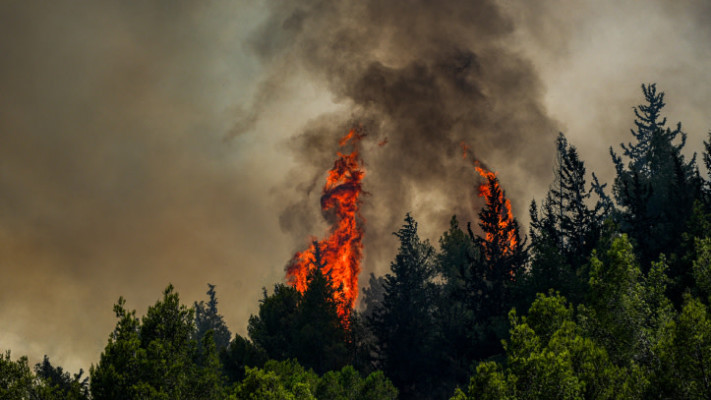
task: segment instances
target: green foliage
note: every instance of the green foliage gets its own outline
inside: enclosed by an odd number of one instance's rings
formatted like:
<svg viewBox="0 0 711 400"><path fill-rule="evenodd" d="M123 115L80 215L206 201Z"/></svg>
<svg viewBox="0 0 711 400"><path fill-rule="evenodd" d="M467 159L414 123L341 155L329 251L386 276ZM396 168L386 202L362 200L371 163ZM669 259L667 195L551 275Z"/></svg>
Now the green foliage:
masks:
<svg viewBox="0 0 711 400"><path fill-rule="evenodd" d="M696 250L697 258L693 262L693 275L697 286L707 298L711 297L711 238L698 239L698 237L695 242L696 244Z"/></svg>
<svg viewBox="0 0 711 400"><path fill-rule="evenodd" d="M269 296L265 293L260 305L258 315L250 317L248 332L254 344L265 351L269 358L280 360L295 358L308 368L312 368L320 373L339 368L348 363L348 350L346 344L346 331L342 321L337 312L337 305L334 299L334 289L322 272L322 265L309 273L307 290L302 295L295 288L284 285L276 285L273 295Z"/></svg>
<svg viewBox="0 0 711 400"><path fill-rule="evenodd" d="M234 339L230 343L227 349L220 354L224 373L227 378L230 382L235 382L240 381L245 377L246 371L245 367L257 367L261 368L268 359L266 352L248 339L236 334Z"/></svg>
<svg viewBox="0 0 711 400"><path fill-rule="evenodd" d="M307 370L294 360L277 361L271 360L265 364L264 368L247 368L246 378L236 385L229 399L254 399L335 400L393 400L397 398L397 390L384 376L380 371L372 373L364 379L353 367L347 366L338 371L330 371L320 377L311 370Z"/></svg>
<svg viewBox="0 0 711 400"><path fill-rule="evenodd" d="M149 308L145 316L139 321L134 312L125 310L125 300L121 297L113 309L119 320L101 357L99 364L91 368L91 391L94 399L126 399L139 398L162 399L213 399L221 397L222 387L221 368L211 333L206 334L199 344L193 339L194 327L193 310L180 304L179 297L170 284L163 294L163 299Z"/></svg>
<svg viewBox="0 0 711 400"><path fill-rule="evenodd" d="M279 378L274 372L269 372L254 368L247 367L245 379L237 385L233 393L229 397L230 400L296 400L295 394L284 387ZM304 399L311 399L310 393L306 393L300 392Z"/></svg>
<svg viewBox="0 0 711 400"><path fill-rule="evenodd" d="M547 295L539 294L530 309L528 317L518 317L514 311L510 312L511 324L510 338L505 344L507 359L505 368L495 362L484 362L479 364L466 392L458 389L453 398L457 400L472 399L583 399L638 398L641 391L640 374L634 367L628 368L616 366L609 357L605 349L583 335L583 331L573 319L573 309L561 295L551 293Z"/></svg>
<svg viewBox="0 0 711 400"><path fill-rule="evenodd" d="M35 374L30 370L27 357L21 357L16 361L12 361L9 350L0 356L0 399L7 400L25 400L29 399L48 400L85 400L89 398L87 380L82 378L82 371L72 376L60 367L56 367L51 364L47 356L44 357L43 362L35 365Z"/></svg>
<svg viewBox="0 0 711 400"><path fill-rule="evenodd" d="M501 365L494 362L483 362L477 365L475 375L471 378L467 393L458 388L456 390L452 400L512 400L517 398L514 393L515 381L511 381L512 375L507 378L502 371Z"/></svg>
<svg viewBox="0 0 711 400"><path fill-rule="evenodd" d="M711 322L709 318L707 307L697 299L686 296L685 303L679 316L675 321L670 321L667 326L668 334L664 341L660 342L656 349L660 356L660 364L664 367L655 373L653 380L657 393L667 398L692 399L708 399L711 393Z"/></svg>
<svg viewBox="0 0 711 400"><path fill-rule="evenodd" d="M653 263L646 275L642 275L635 258L633 248L625 234L613 239L608 249L602 252L600 258L595 251L590 261L590 296L586 305L580 308L586 330L596 341L604 346L616 364L629 366L634 362L650 367L658 364L658 359L653 349L662 338L663 332L662 328L673 318L674 311L665 294L668 282L666 272L668 268L665 257L661 257L659 262Z"/></svg>
<svg viewBox="0 0 711 400"><path fill-rule="evenodd" d="M57 399L76 400L87 399L89 395L88 384L88 378L82 379L83 370L72 376L67 372L65 372L61 366L54 366L50 363L49 358L45 355L42 362L35 365L35 372L37 379L41 384L39 385L41 393L40 397L44 399Z"/></svg>
<svg viewBox="0 0 711 400"><path fill-rule="evenodd" d="M34 392L34 387L33 376L26 357L21 357L16 361L12 361L9 349L6 353L0 355L0 398L10 400L20 400L29 399Z"/></svg>
<svg viewBox="0 0 711 400"><path fill-rule="evenodd" d="M294 342L294 337L298 329L297 319L298 315L298 308L301 296L295 288L284 284L277 284L274 288L273 294L268 296L265 289L263 298L260 302L258 314L250 317L248 329L249 335L253 342L267 353L270 358L281 360L291 358L290 344Z"/></svg>

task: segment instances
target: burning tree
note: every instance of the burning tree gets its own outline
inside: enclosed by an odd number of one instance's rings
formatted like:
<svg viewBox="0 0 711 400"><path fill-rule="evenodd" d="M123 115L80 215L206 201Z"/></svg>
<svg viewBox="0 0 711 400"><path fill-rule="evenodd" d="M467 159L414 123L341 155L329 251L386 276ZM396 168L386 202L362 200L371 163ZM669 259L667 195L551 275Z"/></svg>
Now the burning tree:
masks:
<svg viewBox="0 0 711 400"><path fill-rule="evenodd" d="M359 213L360 197L362 190L361 183L364 173L358 149L358 144L363 135L352 129L338 144L342 148L350 144L353 148L349 154L338 152L338 157L328 175L321 199L322 210L335 212L335 222L331 228L329 237L320 241L315 241L307 250L296 253L286 268L286 281L303 294L307 289L309 272L315 268L317 248L323 261L322 272L329 280L335 290L334 295L338 305L338 313L341 318L347 320L358 296L358 278L362 253L363 220Z"/></svg>
<svg viewBox="0 0 711 400"><path fill-rule="evenodd" d="M485 181L478 188L478 195L486 200L486 204L479 213L479 226L483 233L483 237L474 237L470 228L470 234L480 249L481 258L479 262L483 264L484 278L488 290L486 302L493 307L487 307L492 314L499 314L505 310L511 305L510 286L516 279L523 266L525 259L524 247L520 239L518 223L513 216L510 200L506 198L503 190L495 173L484 168L479 163L475 161L475 169Z"/></svg>

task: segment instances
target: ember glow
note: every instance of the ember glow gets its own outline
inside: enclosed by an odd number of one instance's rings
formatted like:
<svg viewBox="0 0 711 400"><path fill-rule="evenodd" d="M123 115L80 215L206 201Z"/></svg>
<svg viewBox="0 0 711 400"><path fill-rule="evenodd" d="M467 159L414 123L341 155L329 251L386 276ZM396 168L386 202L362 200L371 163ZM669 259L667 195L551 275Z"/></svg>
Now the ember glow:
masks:
<svg viewBox="0 0 711 400"><path fill-rule="evenodd" d="M363 220L359 213L360 197L362 193L361 182L364 172L358 150L358 143L363 136L354 130L352 130L338 142L340 147L352 146L352 151L347 154L339 152L333 167L329 172L321 199L321 206L324 211L331 211L335 213L335 223L331 228L329 237L320 241L315 240L307 250L296 253L287 267L286 280L302 293L306 290L309 271L316 267L316 245L321 253L321 264L325 264L323 272L335 289L339 315L346 321L354 306L358 295L358 278L362 253Z"/></svg>
<svg viewBox="0 0 711 400"><path fill-rule="evenodd" d="M518 239L510 200L506 197L495 172L490 171L481 165L480 161L474 160L473 164L476 171L484 180L478 187L478 196L484 198L486 202L486 206L483 211L487 217L493 216L493 218L481 218L479 223L485 234L484 239L488 249L497 249L497 253L503 256L513 255L518 244ZM467 159L471 155L470 146L463 141L460 144L463 159ZM486 256L491 258L491 253Z"/></svg>
<svg viewBox="0 0 711 400"><path fill-rule="evenodd" d="M504 256L513 254L517 245L517 240L510 200L505 197L495 172L490 171L482 167L479 163L475 161L475 169L485 180L478 188L478 195L486 200L487 204L487 209L496 215L495 222L480 220L483 229L486 233L485 238L486 242L491 244L492 242L498 240L493 232L502 232L504 241L502 248L502 252ZM485 227L486 224L497 225Z"/></svg>

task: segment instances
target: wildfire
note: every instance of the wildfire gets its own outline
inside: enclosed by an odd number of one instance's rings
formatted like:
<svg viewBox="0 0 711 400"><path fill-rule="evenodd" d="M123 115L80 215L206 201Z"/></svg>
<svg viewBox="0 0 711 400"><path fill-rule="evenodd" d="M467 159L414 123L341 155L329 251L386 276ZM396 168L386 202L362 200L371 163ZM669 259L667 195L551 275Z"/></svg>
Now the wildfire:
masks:
<svg viewBox="0 0 711 400"><path fill-rule="evenodd" d="M321 206L324 211L332 209L335 213L335 222L331 229L328 238L312 243L307 250L296 253L286 268L286 281L302 293L307 289L307 278L310 271L316 267L316 245L320 253L324 276L328 278L335 289L339 316L346 321L355 304L358 294L358 278L362 253L363 220L359 213L360 197L362 191L361 182L364 172L357 147L362 135L353 129L339 141L341 149L350 143L353 150L348 154L338 152L336 160L328 175L321 199Z"/></svg>
<svg viewBox="0 0 711 400"><path fill-rule="evenodd" d="M504 243L502 251L503 255L511 255L515 251L517 244L516 232L514 228L514 218L512 213L510 200L506 198L498 180L496 173L483 168L479 163L475 161L475 169L486 181L478 186L478 195L486 200L488 209L496 215L495 221L479 221L485 233L485 238L486 242L491 243L496 240L495 232L502 233L504 237ZM490 223L493 226L483 226Z"/></svg>
<svg viewBox="0 0 711 400"><path fill-rule="evenodd" d="M478 196L484 198L486 202L486 207L481 216L480 225L485 234L484 239L489 249L498 248L498 253L504 256L512 255L515 251L518 244L518 239L513 216L511 209L511 202L505 196L495 172L490 171L482 166L478 161L474 160L473 163L475 169L484 180L478 187ZM461 141L462 158L465 160L470 153L470 146Z"/></svg>

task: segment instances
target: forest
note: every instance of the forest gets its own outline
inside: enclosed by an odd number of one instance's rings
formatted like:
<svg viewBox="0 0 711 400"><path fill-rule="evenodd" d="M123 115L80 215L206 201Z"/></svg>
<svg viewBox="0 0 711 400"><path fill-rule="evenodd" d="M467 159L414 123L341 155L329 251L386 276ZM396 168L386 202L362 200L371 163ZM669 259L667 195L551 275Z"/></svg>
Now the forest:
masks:
<svg viewBox="0 0 711 400"><path fill-rule="evenodd" d="M47 358L35 365L5 349L0 356L0 399L333 399L711 399L711 132L699 160L684 154L687 137L680 124L666 123L664 95L654 84L642 85L643 101L635 107L628 142L609 148L616 175L610 186L588 172L574 145L561 132L556 141L555 177L545 198L531 201L529 230L525 232L510 214L510 206L495 174L482 174L486 183L479 189L486 202L474 224L451 217L450 228L433 244L419 236L417 219L408 213L395 233L400 246L387 274L380 276L370 274L360 309L343 313L343 286L331 283L330 259L317 241L312 245L313 256L301 290L287 282L265 289L258 308L248 321L247 337L231 333L218 309L217 286L208 284L207 299L187 306L170 284L157 302L141 316L126 307L126 299L119 298L113 309L117 322L95 366L73 375Z"/></svg>

